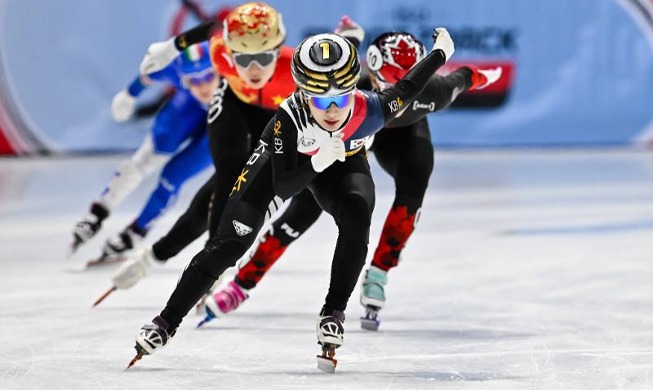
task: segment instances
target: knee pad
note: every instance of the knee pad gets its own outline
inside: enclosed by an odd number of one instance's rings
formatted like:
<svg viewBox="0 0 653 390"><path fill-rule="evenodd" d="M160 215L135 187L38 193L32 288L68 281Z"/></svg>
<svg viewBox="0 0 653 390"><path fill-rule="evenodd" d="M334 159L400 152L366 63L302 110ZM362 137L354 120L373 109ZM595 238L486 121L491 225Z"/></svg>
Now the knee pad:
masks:
<svg viewBox="0 0 653 390"><path fill-rule="evenodd" d="M351 238L362 239L367 243L369 239L369 233L371 222L371 218L373 207L368 199L360 194L353 193L346 196L343 203L340 208L340 211L336 219L340 235L344 235Z"/></svg>
<svg viewBox="0 0 653 390"><path fill-rule="evenodd" d="M238 260L245 254L251 243L246 241L233 238L226 238L214 237L208 241L205 247L199 255L193 258L193 265L199 269L205 274L217 279L225 270L235 265Z"/></svg>
<svg viewBox="0 0 653 390"><path fill-rule="evenodd" d="M343 193L341 194L342 200L339 209L347 208L359 215L362 211L366 211L370 218L375 206L375 191L374 183L371 177L367 175L359 173L355 173L347 176L343 181L340 189ZM355 203L356 207L352 207Z"/></svg>

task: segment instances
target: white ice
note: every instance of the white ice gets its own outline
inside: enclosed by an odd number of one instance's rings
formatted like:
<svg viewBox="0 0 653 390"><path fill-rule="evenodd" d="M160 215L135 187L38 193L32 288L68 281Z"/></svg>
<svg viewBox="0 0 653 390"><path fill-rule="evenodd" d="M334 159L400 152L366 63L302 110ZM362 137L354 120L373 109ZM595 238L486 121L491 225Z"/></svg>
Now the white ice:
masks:
<svg viewBox="0 0 653 390"><path fill-rule="evenodd" d="M200 317L190 314L169 346L156 355L147 356L127 372L123 371L134 354L134 336L162 309L183 267L202 244L201 240L130 290L118 291L93 310L90 304L109 286L113 268L83 272L76 270L83 261L98 253L103 240L133 219L153 183L152 179L114 213L103 231L75 260L64 260L72 226L124 156L60 159L1 159L0 169L0 389L313 389L590 389L653 388L653 153L640 151L523 151L437 152L436 165L419 223L398 267L389 273L388 300L380 332L361 331L358 318L362 313L356 288L346 313L345 345L337 351L338 365L335 375L316 370L315 319L327 290L330 262L336 235L332 220L327 215L291 248L238 311L199 330L193 329ZM393 196L393 182L374 164L378 201L370 241L370 257ZM188 184L177 205L148 236L149 243L161 236L185 206L205 175Z"/></svg>

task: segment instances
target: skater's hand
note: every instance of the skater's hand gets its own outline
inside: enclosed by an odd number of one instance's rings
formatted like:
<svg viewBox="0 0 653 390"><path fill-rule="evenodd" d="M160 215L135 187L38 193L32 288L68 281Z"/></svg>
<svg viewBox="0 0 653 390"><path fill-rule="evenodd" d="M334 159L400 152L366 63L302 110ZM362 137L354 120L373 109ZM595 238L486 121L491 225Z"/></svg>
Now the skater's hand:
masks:
<svg viewBox="0 0 653 390"><path fill-rule="evenodd" d="M111 111L113 119L117 122L124 122L130 119L135 112L136 104L136 98L130 95L128 91L123 89L118 93L114 96L111 106Z"/></svg>
<svg viewBox="0 0 653 390"><path fill-rule="evenodd" d="M148 75L163 69L175 59L180 54L174 43L175 39L174 37L162 42L157 42L150 45L140 65L140 73L143 75Z"/></svg>
<svg viewBox="0 0 653 390"><path fill-rule="evenodd" d="M345 146L342 138L342 134L339 134L332 137L321 145L317 153L311 157L311 163L315 172L321 172L333 164L337 160L344 162L345 160Z"/></svg>
<svg viewBox="0 0 653 390"><path fill-rule="evenodd" d="M473 69L472 80L473 84L471 89L483 89L494 83L501 77L502 73L502 67L498 67L493 69Z"/></svg>
<svg viewBox="0 0 653 390"><path fill-rule="evenodd" d="M345 15L341 17L339 25L334 32L347 38L351 38L358 39L359 43L363 41L365 36L365 32L363 28L358 24L352 20L349 16Z"/></svg>
<svg viewBox="0 0 653 390"><path fill-rule="evenodd" d="M438 28L434 30L433 38L434 44L432 51L441 50L445 58L445 62L449 60L454 53L455 50L453 41L450 36L446 28Z"/></svg>

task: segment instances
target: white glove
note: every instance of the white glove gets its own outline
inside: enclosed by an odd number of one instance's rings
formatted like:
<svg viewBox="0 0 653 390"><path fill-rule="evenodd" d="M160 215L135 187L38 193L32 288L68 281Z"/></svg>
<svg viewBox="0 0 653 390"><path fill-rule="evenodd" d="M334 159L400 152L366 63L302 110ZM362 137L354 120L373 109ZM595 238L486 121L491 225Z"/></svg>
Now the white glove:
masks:
<svg viewBox="0 0 653 390"><path fill-rule="evenodd" d="M315 172L321 172L333 164L337 160L344 162L345 160L345 146L342 137L342 133L337 135L333 136L321 145L317 153L311 157L311 163Z"/></svg>
<svg viewBox="0 0 653 390"><path fill-rule="evenodd" d="M350 17L345 15L346 16L341 17L340 23L334 32L346 38L355 38L361 43L363 42L365 35L365 31L360 25L353 21Z"/></svg>
<svg viewBox="0 0 653 390"><path fill-rule="evenodd" d="M134 258L128 260L117 270L112 279L113 286L117 287L119 289L129 289L147 275L153 264L158 262L153 255L150 247L139 250Z"/></svg>
<svg viewBox="0 0 653 390"><path fill-rule="evenodd" d="M438 50L442 50L445 56L445 62L449 60L454 53L455 50L453 41L450 36L446 28L436 28L434 35L434 45L432 51Z"/></svg>
<svg viewBox="0 0 653 390"><path fill-rule="evenodd" d="M179 54L179 52L175 46L174 42L175 38L174 37L162 42L157 42L150 45L140 65L140 73L144 75L148 75L163 69L175 59Z"/></svg>
<svg viewBox="0 0 653 390"><path fill-rule="evenodd" d="M112 101L111 107L111 111L113 119L117 122L124 122L130 119L134 113L136 108L136 98L130 95L127 90L123 89L115 95Z"/></svg>
<svg viewBox="0 0 653 390"><path fill-rule="evenodd" d="M489 69L485 70L481 69L478 70L478 74L479 73L486 77L486 82L483 84L477 87L477 89L482 89L494 83L501 77L502 73L502 67L498 67L494 69Z"/></svg>

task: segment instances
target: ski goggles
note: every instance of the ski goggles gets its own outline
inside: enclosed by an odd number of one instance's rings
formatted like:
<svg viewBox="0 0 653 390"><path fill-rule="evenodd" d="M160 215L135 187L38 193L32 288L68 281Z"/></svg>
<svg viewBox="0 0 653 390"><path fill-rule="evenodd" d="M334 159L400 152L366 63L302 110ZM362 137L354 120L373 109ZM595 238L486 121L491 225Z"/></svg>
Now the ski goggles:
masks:
<svg viewBox="0 0 653 390"><path fill-rule="evenodd" d="M233 52L232 57L237 65L244 68L248 68L253 62L257 63L259 67L263 68L269 65L276 60L278 54L278 50L271 50L253 54L241 53Z"/></svg>
<svg viewBox="0 0 653 390"><path fill-rule="evenodd" d="M334 104L339 108L345 108L349 104L350 100L353 96L353 93L349 92L343 95L331 96L317 96L307 95L312 105L316 108L320 110L326 110L332 105L330 104Z"/></svg>
<svg viewBox="0 0 653 390"><path fill-rule="evenodd" d="M201 72L185 75L181 77L181 81L183 86L187 88L191 86L198 86L212 81L215 79L216 75L215 71L211 67Z"/></svg>

